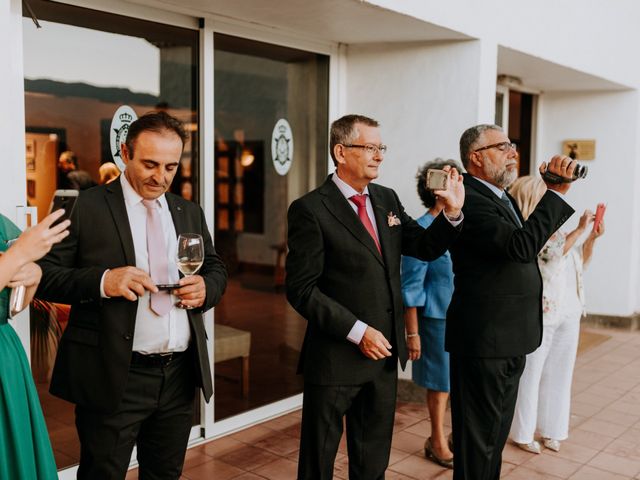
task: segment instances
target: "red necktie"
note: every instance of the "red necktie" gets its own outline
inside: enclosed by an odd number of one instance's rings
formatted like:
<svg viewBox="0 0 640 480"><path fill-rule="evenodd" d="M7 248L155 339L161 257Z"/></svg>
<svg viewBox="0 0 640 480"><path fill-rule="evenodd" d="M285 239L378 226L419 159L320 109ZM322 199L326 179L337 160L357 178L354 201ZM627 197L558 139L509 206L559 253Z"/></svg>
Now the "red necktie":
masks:
<svg viewBox="0 0 640 480"><path fill-rule="evenodd" d="M372 224L370 219L367 213L366 205L366 201L367 195L363 194L352 195L349 199L357 206L358 211L358 215L361 221L365 228L373 239L379 252L381 253L381 248L379 242Z"/></svg>

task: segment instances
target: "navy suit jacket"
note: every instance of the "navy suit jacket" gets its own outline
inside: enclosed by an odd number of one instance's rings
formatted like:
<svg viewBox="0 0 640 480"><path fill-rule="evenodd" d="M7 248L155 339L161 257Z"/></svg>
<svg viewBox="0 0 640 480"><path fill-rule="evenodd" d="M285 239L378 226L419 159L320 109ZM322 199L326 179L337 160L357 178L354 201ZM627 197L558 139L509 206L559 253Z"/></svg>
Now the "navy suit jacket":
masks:
<svg viewBox="0 0 640 480"><path fill-rule="evenodd" d="M540 345L542 336L542 281L537 261L537 255L551 235L570 217L574 210L554 192L547 191L525 223L514 199L509 197L523 226L519 228L513 213L488 187L469 175L464 175L464 181L466 194L464 208L465 228L450 248L454 273L454 292L447 314L445 348L450 352L466 356L504 358L530 353Z"/></svg>

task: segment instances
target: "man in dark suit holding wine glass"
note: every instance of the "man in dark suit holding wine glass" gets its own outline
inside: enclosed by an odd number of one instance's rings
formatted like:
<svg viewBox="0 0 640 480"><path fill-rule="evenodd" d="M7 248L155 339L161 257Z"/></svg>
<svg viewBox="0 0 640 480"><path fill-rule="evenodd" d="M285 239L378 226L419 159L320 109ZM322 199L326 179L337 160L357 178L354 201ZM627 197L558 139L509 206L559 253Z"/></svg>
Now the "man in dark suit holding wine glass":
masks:
<svg viewBox="0 0 640 480"><path fill-rule="evenodd" d="M42 299L71 304L70 320L61 340L51 383L51 393L76 404L76 424L81 444L81 455L78 479L124 479L135 443L141 478L176 479L180 477L193 417L194 394L199 387L208 401L212 394L212 382L202 314L219 302L226 286L226 269L215 251L202 210L195 204L167 192L177 171L186 138L181 122L162 111L144 115L131 124L122 156L127 168L119 180L81 193L71 217L70 235L39 262L44 274L37 295ZM204 246L204 261L198 273L180 278L176 264L177 236L187 232L202 235ZM161 284L179 284L167 290L157 288Z"/></svg>

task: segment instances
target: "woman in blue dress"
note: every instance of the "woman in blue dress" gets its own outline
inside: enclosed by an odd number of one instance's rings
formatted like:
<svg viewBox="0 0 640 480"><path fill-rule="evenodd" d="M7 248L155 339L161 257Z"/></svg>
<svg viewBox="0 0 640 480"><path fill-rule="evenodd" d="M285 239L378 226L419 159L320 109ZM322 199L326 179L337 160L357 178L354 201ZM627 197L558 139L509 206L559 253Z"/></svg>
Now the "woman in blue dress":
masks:
<svg viewBox="0 0 640 480"><path fill-rule="evenodd" d="M449 392L449 355L444 348L445 326L446 313L453 291L453 277L451 256L448 251L435 261L427 262L403 255L401 276L403 297L405 308L405 324L409 357L412 361L412 378L415 383L427 389L426 400L431 422L431 435L427 439L424 446L425 456L444 467L453 468L453 454L444 430L444 422ZM422 166L416 177L418 193L427 212L416 221L426 229L445 206L426 186L427 169L441 169L447 165L462 170L455 160L443 160L439 158Z"/></svg>
<svg viewBox="0 0 640 480"><path fill-rule="evenodd" d="M24 286L25 294L21 309L28 305L40 281L41 271L34 261L45 255L53 245L67 236L68 220L51 228L51 224L65 212L60 210L48 216L38 225L21 234L19 229L5 217L0 215L0 319L0 479L35 479L42 480L57 479L57 470L40 404L27 359L17 334L7 322L10 310L10 289ZM8 249L8 242L17 238L15 244Z"/></svg>

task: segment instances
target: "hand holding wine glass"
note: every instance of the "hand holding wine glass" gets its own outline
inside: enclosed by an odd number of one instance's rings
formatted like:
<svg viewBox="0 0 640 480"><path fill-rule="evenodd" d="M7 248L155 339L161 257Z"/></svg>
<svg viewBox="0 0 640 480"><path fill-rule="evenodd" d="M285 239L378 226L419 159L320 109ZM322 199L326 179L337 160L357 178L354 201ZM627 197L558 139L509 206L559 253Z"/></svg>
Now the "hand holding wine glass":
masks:
<svg viewBox="0 0 640 480"><path fill-rule="evenodd" d="M176 259L177 266L181 273L186 277L190 277L196 274L201 267L204 261L204 245L202 236L198 234L188 233L179 234L178 241L178 245ZM194 299L193 291L185 291L184 286L176 291L181 292L180 296L181 300L179 307L189 309L195 306L184 303L184 300L190 300Z"/></svg>

